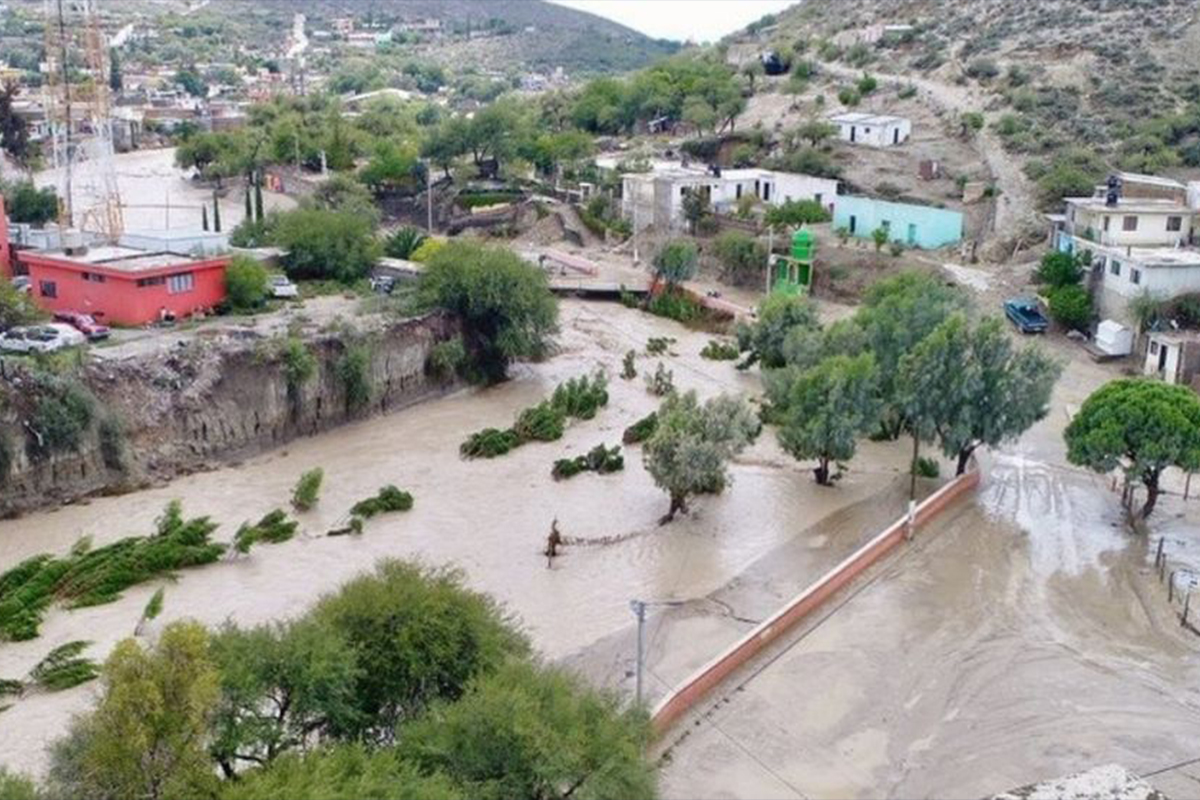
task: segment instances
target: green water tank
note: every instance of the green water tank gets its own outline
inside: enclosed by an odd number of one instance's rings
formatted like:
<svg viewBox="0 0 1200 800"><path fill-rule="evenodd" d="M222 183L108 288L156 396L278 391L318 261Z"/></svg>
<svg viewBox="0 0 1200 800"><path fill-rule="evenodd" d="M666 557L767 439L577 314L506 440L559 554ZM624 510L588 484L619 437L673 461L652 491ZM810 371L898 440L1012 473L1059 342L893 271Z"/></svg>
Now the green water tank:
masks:
<svg viewBox="0 0 1200 800"><path fill-rule="evenodd" d="M809 230L805 229L801 229L794 233L792 239L792 247L791 254L794 259L801 261L812 261L815 245L815 238Z"/></svg>

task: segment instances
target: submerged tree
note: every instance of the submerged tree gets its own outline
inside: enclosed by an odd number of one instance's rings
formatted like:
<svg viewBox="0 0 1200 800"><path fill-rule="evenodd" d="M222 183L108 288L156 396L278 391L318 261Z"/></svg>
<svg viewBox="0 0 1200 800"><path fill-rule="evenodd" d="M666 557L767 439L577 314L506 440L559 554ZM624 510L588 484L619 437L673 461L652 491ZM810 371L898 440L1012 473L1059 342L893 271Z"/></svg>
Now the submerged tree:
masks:
<svg viewBox="0 0 1200 800"><path fill-rule="evenodd" d="M796 374L786 391L787 403L778 435L781 446L797 459L817 459L814 473L817 483L824 486L831 485L837 476L831 472L831 462L839 465L853 457L859 438L877 425L880 405L876 394L877 371L872 354L863 353L855 357L840 355L828 358L815 367Z"/></svg>
<svg viewBox="0 0 1200 800"><path fill-rule="evenodd" d="M1172 466L1189 471L1200 469L1200 400L1189 388L1145 379L1123 379L1110 382L1089 396L1065 431L1069 462L1103 473L1120 468L1128 480L1139 482L1147 489L1147 499L1138 514L1145 520L1153 511L1161 491L1160 482L1163 471Z"/></svg>
<svg viewBox="0 0 1200 800"><path fill-rule="evenodd" d="M749 353L739 367L745 370L757 362L765 369L773 369L785 366L784 343L794 329L818 329L817 307L805 297L775 293L768 296L758 309L757 319L752 324L739 326L738 335L739 346Z"/></svg>
<svg viewBox="0 0 1200 800"><path fill-rule="evenodd" d="M727 463L756 437L762 426L743 400L724 395L711 399L701 406L694 391L681 395L671 395L662 405L656 416L655 431L643 445L643 462L657 485L670 495L670 510L659 522L665 524L673 520L677 512L686 512L687 499L692 495L706 493L719 494L728 483Z"/></svg>

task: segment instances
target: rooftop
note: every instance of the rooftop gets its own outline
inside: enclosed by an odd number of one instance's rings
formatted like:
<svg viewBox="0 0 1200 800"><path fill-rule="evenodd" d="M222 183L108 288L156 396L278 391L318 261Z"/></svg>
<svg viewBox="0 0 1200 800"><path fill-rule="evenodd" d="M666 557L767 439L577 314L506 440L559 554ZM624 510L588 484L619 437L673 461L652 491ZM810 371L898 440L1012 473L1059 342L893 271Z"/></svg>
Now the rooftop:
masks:
<svg viewBox="0 0 1200 800"><path fill-rule="evenodd" d="M865 112L844 112L829 117L830 121L836 123L885 125L906 121L901 117L892 115L876 114Z"/></svg>
<svg viewBox="0 0 1200 800"><path fill-rule="evenodd" d="M1105 197L1091 197L1074 197L1064 198L1065 203L1093 211L1116 213L1121 212L1144 213L1168 213L1189 214L1193 211L1185 204L1175 200L1154 198L1119 198L1116 206L1107 205Z"/></svg>
<svg viewBox="0 0 1200 800"><path fill-rule="evenodd" d="M83 253L68 254L61 248L41 251L36 254L46 256L58 261L69 262L83 266L92 266L134 274L179 265L198 263L200 260L188 255L161 251L155 252L117 245L89 246Z"/></svg>
<svg viewBox="0 0 1200 800"><path fill-rule="evenodd" d="M1121 181L1129 183L1136 183L1166 187L1176 189L1185 189L1184 184L1172 179L1159 176L1138 173L1126 172L1119 172L1115 174Z"/></svg>
<svg viewBox="0 0 1200 800"><path fill-rule="evenodd" d="M1143 248L1133 247L1124 249L1127 257L1145 266L1174 267L1200 267L1200 250L1193 248L1174 248L1170 247L1152 248Z"/></svg>

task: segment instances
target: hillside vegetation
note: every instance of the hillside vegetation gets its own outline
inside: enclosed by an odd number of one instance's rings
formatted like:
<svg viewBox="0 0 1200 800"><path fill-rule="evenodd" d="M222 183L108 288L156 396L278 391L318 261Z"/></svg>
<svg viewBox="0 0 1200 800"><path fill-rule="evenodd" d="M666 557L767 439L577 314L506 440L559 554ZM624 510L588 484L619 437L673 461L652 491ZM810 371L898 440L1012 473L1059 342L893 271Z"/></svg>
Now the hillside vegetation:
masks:
<svg viewBox="0 0 1200 800"><path fill-rule="evenodd" d="M1051 205L1066 191L1081 191L1111 168L1181 175L1200 166L1200 76L1195 72L1200 28L1196 22L1197 4L1188 0L1056 0L1036 3L1019 0L811 0L761 22L732 39L785 48L818 70L826 63L872 72L901 74L974 90L988 127L1006 150L1024 160L1029 177L1038 182L1043 205ZM910 25L912 29L879 35L884 25Z"/></svg>

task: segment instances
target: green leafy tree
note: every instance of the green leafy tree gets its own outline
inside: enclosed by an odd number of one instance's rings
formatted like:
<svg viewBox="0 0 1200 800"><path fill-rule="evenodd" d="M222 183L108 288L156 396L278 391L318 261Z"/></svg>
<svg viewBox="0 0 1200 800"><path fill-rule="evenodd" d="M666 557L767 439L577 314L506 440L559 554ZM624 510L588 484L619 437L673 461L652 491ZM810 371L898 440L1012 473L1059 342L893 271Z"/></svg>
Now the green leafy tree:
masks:
<svg viewBox="0 0 1200 800"><path fill-rule="evenodd" d="M292 505L297 511L309 511L317 504L324 477L323 468L317 467L302 474L293 492Z"/></svg>
<svg viewBox="0 0 1200 800"><path fill-rule="evenodd" d="M549 290L545 273L507 249L464 242L450 242L429 257L419 287L419 298L428 307L439 308L457 317L462 327L462 334L474 371L480 379L493 383L506 379L508 364L517 359L543 357L557 328L557 302Z"/></svg>
<svg viewBox="0 0 1200 800"><path fill-rule="evenodd" d="M212 716L209 751L225 776L231 778L247 765L268 764L283 753L303 748L312 735L327 729L355 729L361 719L354 694L361 672L354 649L337 630L306 617L291 623L276 623L243 630L229 623L212 638L212 656L220 671L220 699Z"/></svg>
<svg viewBox="0 0 1200 800"><path fill-rule="evenodd" d="M1200 399L1189 388L1145 379L1123 379L1110 382L1096 391L1085 401L1065 432L1069 461L1102 474L1121 468L1128 481L1142 483L1148 495L1138 514L1144 519L1152 514L1161 491L1160 483L1162 474L1170 466L1193 472L1200 467Z"/></svg>
<svg viewBox="0 0 1200 800"><path fill-rule="evenodd" d="M1065 286L1074 286L1082 281L1083 273L1080 259L1072 254L1056 251L1050 251L1043 256L1040 263L1033 276L1038 283L1054 288Z"/></svg>
<svg viewBox="0 0 1200 800"><path fill-rule="evenodd" d="M919 418L918 427L937 437L944 454L957 462L956 474L964 474L973 453L983 444L993 448L1007 441L1013 441L1048 414L1051 393L1062 368L1036 348L1017 350L998 319L988 318L971 328L963 314L955 314L936 328L902 359L900 384L904 387L911 420Z"/></svg>
<svg viewBox="0 0 1200 800"><path fill-rule="evenodd" d="M118 49L112 46L109 50L109 86L112 91L119 94L123 89L123 78L122 65Z"/></svg>
<svg viewBox="0 0 1200 800"><path fill-rule="evenodd" d="M719 236L714 243L714 250L723 268L723 279L733 284L742 285L750 283L760 285L763 273L766 267L767 253L765 246L751 235L738 231L727 231Z"/></svg>
<svg viewBox="0 0 1200 800"><path fill-rule="evenodd" d="M217 781L204 748L208 720L215 708L219 694L219 676L211 658L208 633L199 624L182 622L168 625L154 648L147 650L131 638L118 644L103 667L103 694L95 710L75 721L66 740L53 750L49 784L50 796L109 798L140 798L214 797Z"/></svg>
<svg viewBox="0 0 1200 800"><path fill-rule="evenodd" d="M699 254L694 243L685 239L674 239L663 245L654 258L654 266L656 278L664 282L668 290L673 290L694 276L698 262Z"/></svg>
<svg viewBox="0 0 1200 800"><path fill-rule="evenodd" d="M7 278L0 276L0 328L7 329L11 327L30 323L42 318L43 313L33 300L30 293L18 291Z"/></svg>
<svg viewBox="0 0 1200 800"><path fill-rule="evenodd" d="M443 570L427 570L397 561L382 561L372 574L350 581L336 593L320 601L312 613L313 621L338 632L354 653L358 671L353 690L354 713L346 722L332 722L325 731L331 737L386 742L394 737L397 724L416 718L435 700L457 700L475 677L495 671L505 662L528 654L528 642L515 630L506 614L489 597L466 590L460 573Z"/></svg>
<svg viewBox="0 0 1200 800"><path fill-rule="evenodd" d="M665 524L673 520L677 512L686 512L688 497L703 493L716 494L722 492L729 480L727 463L751 442L761 428L760 424L744 401L724 395L711 399L701 406L694 391L681 395L671 394L657 411L655 432L643 445L643 464L658 486L669 494L670 510L659 522Z"/></svg>
<svg viewBox="0 0 1200 800"><path fill-rule="evenodd" d="M708 196L699 191L689 191L684 194L682 205L682 213L684 218L688 223L690 232L694 235L702 222L712 214L711 202Z"/></svg>
<svg viewBox="0 0 1200 800"><path fill-rule="evenodd" d="M810 146L817 147L836 135L839 130L833 124L818 118L813 118L804 122L793 131L793 135L808 142Z"/></svg>
<svg viewBox="0 0 1200 800"><path fill-rule="evenodd" d="M564 671L516 663L475 681L459 701L445 706L402 730L400 752L423 769L424 774L445 775L464 788L467 795L482 800L505 800L509 798L652 798L657 795L654 771L641 755L650 740L648 723L641 709L622 709L616 697L591 690Z"/></svg>
<svg viewBox="0 0 1200 800"><path fill-rule="evenodd" d="M882 432L892 439L905 430L906 418L901 397L903 386L899 378L901 359L952 314L967 307L966 299L960 291L927 273L915 271L909 271L874 283L864 294L863 305L854 317L865 332L879 371L879 392L884 404Z"/></svg>
<svg viewBox="0 0 1200 800"><path fill-rule="evenodd" d="M827 209L815 200L789 200L781 204L772 206L766 211L765 220L768 225L784 228L798 227L807 224L821 223L830 221L831 216Z"/></svg>
<svg viewBox="0 0 1200 800"><path fill-rule="evenodd" d="M188 68L177 71L174 76L174 82L190 95L197 97L203 97L207 95L208 86L201 76L194 69Z"/></svg>
<svg viewBox="0 0 1200 800"><path fill-rule="evenodd" d="M814 473L817 484L830 486L838 476L831 471L831 463L840 465L852 458L856 450L857 439L878 424L880 405L876 389L877 372L872 354L863 353L855 357L841 355L830 357L811 369L797 373L787 390L787 405L778 435L781 446L799 460L816 459Z"/></svg>
<svg viewBox="0 0 1200 800"><path fill-rule="evenodd" d="M784 342L794 329L816 329L818 325L816 306L807 298L779 293L773 293L767 297L759 307L756 320L748 325L744 325L738 329L738 338L740 347L748 353L740 368L744 369L759 362L763 369L775 369L785 365Z"/></svg>
<svg viewBox="0 0 1200 800"><path fill-rule="evenodd" d="M0 88L0 147L20 164L28 164L35 151L30 141L28 122L14 109L14 102L20 90L18 82L9 79Z"/></svg>
<svg viewBox="0 0 1200 800"><path fill-rule="evenodd" d="M1083 287L1078 285L1067 285L1053 288L1049 292L1049 313L1051 318L1060 325L1073 330L1085 331L1090 325L1094 316L1093 303L1090 293Z"/></svg>
<svg viewBox="0 0 1200 800"><path fill-rule="evenodd" d="M57 218L59 210L59 200L56 190L49 186L39 189L31 181L22 180L11 183L7 182L0 184L0 193L3 193L6 214L13 223L26 223L39 227Z"/></svg>
<svg viewBox="0 0 1200 800"><path fill-rule="evenodd" d="M261 307L268 296L269 284L269 276L267 270L257 261L246 256L238 255L232 259L225 272L225 280L226 296L231 308L238 311L249 311Z"/></svg>
<svg viewBox="0 0 1200 800"><path fill-rule="evenodd" d="M237 781L226 783L221 794L222 800L356 800L367 798L374 800L466 800L469 796L444 775L427 773L405 759L393 748L375 749L360 743L348 743L311 750L305 754L289 753L274 760L265 768L246 771Z"/></svg>
<svg viewBox="0 0 1200 800"><path fill-rule="evenodd" d="M314 209L298 209L280 215L275 223L273 237L276 244L286 251L281 262L288 276L297 279L333 279L345 283L350 283L366 276L378 258L379 247L374 237L371 221L349 212Z"/></svg>

